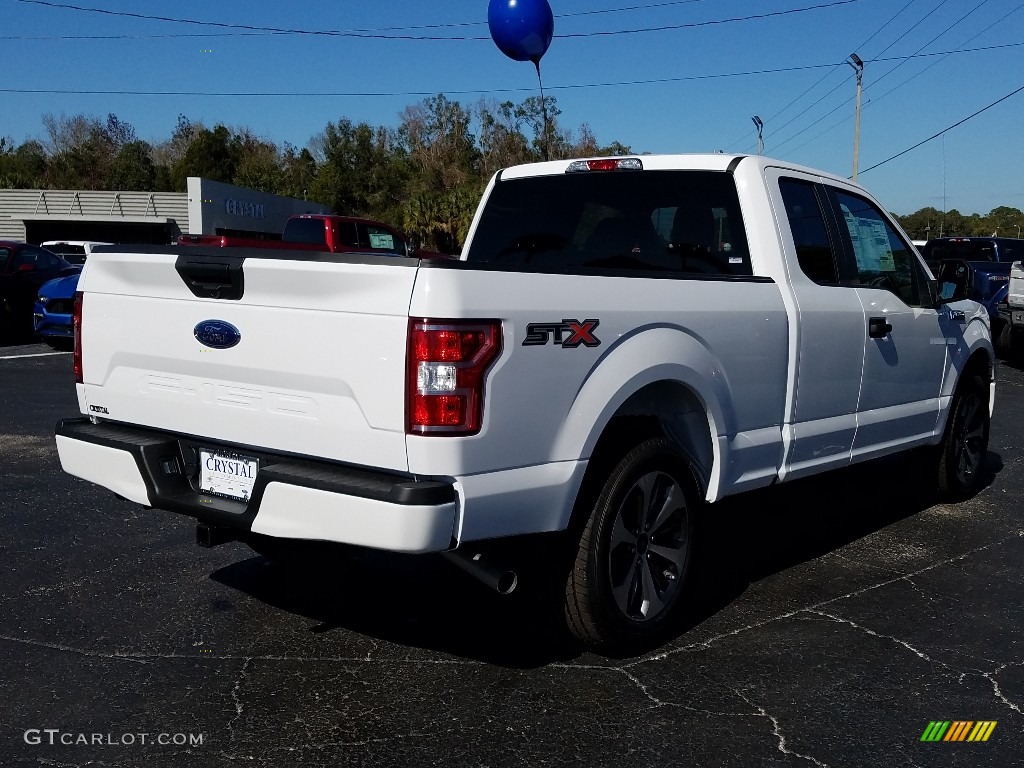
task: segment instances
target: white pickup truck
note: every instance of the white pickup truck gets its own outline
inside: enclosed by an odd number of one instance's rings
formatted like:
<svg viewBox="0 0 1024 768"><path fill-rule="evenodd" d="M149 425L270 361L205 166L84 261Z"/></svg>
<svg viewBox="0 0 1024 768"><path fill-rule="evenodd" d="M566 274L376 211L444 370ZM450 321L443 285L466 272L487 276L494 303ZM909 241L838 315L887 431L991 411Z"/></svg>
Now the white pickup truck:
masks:
<svg viewBox="0 0 1024 768"><path fill-rule="evenodd" d="M1020 365L1024 365L1024 262L1015 261L1011 264L1006 301L999 308L999 316L1003 320L1002 329L1002 346L1011 362Z"/></svg>
<svg viewBox="0 0 1024 768"><path fill-rule="evenodd" d="M694 545L694 516L725 496L923 446L942 493L959 498L977 491L994 398L993 353L987 312L974 302L944 300L906 234L863 189L835 176L759 157L712 154L557 161L504 169L490 180L459 261L289 251L150 247L104 249L86 262L75 309L77 395L82 415L59 423L55 436L63 469L139 504L193 516L206 545L234 537L260 546L293 538L412 553L444 553L502 591L514 587L514 577L487 562L487 544L524 534L559 531L573 543L563 568L567 625L583 642L605 648L660 637L679 616Z"/></svg>

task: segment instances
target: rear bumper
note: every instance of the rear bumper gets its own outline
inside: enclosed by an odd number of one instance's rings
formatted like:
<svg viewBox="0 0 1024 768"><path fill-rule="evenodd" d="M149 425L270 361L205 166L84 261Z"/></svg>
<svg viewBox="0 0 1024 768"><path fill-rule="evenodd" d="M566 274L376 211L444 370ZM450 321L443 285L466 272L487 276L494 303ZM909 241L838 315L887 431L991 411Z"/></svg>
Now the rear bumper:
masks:
<svg viewBox="0 0 1024 768"><path fill-rule="evenodd" d="M452 548L459 500L453 484L377 472L323 462L276 455L242 446L225 446L212 441L107 423L93 424L86 418L59 421L55 430L56 444L64 471L107 488L134 502L195 517L200 522L283 538L324 540L384 550L417 553L445 551ZM237 451L259 459L259 468L251 497L246 503L199 492L197 451L201 447Z"/></svg>

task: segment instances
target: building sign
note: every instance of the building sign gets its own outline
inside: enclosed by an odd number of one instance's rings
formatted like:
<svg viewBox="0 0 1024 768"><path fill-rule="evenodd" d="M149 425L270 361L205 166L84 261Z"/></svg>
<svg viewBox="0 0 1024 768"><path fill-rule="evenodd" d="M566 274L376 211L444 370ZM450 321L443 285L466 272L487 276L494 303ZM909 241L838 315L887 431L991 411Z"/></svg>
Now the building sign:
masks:
<svg viewBox="0 0 1024 768"><path fill-rule="evenodd" d="M225 209L228 214L232 215L257 219L266 219L265 205L234 199L228 199L225 203Z"/></svg>

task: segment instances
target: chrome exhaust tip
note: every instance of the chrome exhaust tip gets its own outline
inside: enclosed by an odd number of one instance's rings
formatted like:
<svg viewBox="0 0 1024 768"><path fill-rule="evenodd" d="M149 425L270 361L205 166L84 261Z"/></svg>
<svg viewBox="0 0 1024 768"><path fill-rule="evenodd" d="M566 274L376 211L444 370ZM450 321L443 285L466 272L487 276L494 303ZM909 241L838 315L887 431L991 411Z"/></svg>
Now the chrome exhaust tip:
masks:
<svg viewBox="0 0 1024 768"><path fill-rule="evenodd" d="M498 566L485 560L480 552L471 554L467 551L461 550L453 550L442 553L448 561L454 564L500 594L505 595L512 593L516 589L518 582L518 577L515 571Z"/></svg>

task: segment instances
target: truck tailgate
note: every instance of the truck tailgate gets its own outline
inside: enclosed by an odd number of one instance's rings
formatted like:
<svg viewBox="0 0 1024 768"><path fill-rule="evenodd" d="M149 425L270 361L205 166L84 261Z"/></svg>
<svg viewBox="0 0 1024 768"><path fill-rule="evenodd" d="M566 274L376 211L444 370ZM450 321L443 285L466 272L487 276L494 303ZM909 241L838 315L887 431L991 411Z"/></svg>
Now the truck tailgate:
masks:
<svg viewBox="0 0 1024 768"><path fill-rule="evenodd" d="M100 253L89 260L79 288L84 291L82 314L83 408L103 419L156 428L224 443L257 447L402 471L407 469L404 414L405 355L409 302L417 270L415 260L318 254L247 253L245 257L195 253L197 248L168 248L162 253ZM175 265L186 250L190 262L203 261L215 268L233 261L240 271L240 299L197 297ZM211 319L232 325L240 337L235 345L221 350L198 341L196 330Z"/></svg>

